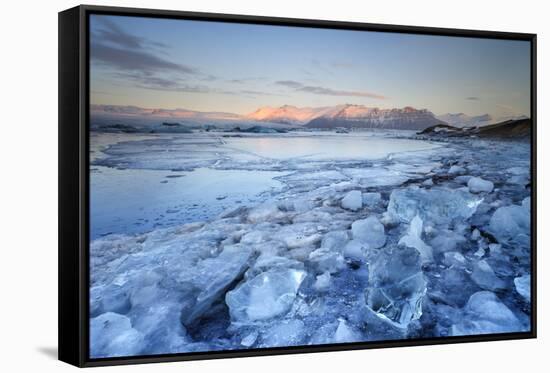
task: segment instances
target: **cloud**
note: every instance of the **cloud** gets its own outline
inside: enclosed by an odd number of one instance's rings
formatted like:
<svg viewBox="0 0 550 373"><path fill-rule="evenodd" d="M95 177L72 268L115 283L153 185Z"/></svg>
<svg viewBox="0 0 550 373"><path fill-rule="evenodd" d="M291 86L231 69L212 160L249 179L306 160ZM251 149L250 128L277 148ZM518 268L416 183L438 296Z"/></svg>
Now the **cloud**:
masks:
<svg viewBox="0 0 550 373"><path fill-rule="evenodd" d="M283 81L279 81L275 82L276 84L285 86L290 88L299 89L303 87L304 86L302 83L295 81L289 80L285 80Z"/></svg>
<svg viewBox="0 0 550 373"><path fill-rule="evenodd" d="M163 48L167 48L167 45L163 43L154 41L144 38L129 34L119 27L116 23L105 17L99 17L95 19L101 27L94 30L93 35L94 39L101 39L105 42L117 45L120 47L132 49L144 49L151 46Z"/></svg>
<svg viewBox="0 0 550 373"><path fill-rule="evenodd" d="M286 87L291 88L298 92L303 92L315 94L320 95L339 96L356 97L363 97L379 99L386 99L387 97L379 94L363 91L354 91L340 90L319 86L305 85L299 82L291 80L276 81L275 84L281 85Z"/></svg>
<svg viewBox="0 0 550 373"><path fill-rule="evenodd" d="M98 43L92 43L90 47L90 55L92 60L124 71L132 70L150 73L164 71L169 71L187 74L197 74L201 73L196 68L168 61L153 54L143 51L121 49Z"/></svg>
<svg viewBox="0 0 550 373"><path fill-rule="evenodd" d="M98 17L93 29L90 47L90 56L92 63L103 66L108 69L107 73L119 83L126 84L130 83L139 88L188 92L204 92L208 90L205 86L200 84L200 82L216 80L216 76L207 74L192 66L171 61L163 56L169 53L169 48L166 44L154 41L127 33L113 21L105 17ZM198 83L189 83L193 79Z"/></svg>
<svg viewBox="0 0 550 373"><path fill-rule="evenodd" d="M162 77L157 75L140 72L127 72L121 73L119 72L111 74L114 78L125 83L130 82L136 87L146 89L161 91L183 92L196 93L208 93L213 91L209 87L198 84L191 84L183 79L176 77Z"/></svg>
<svg viewBox="0 0 550 373"><path fill-rule="evenodd" d="M480 101L481 99L479 97L475 96L470 96L465 98L466 100L475 101Z"/></svg>

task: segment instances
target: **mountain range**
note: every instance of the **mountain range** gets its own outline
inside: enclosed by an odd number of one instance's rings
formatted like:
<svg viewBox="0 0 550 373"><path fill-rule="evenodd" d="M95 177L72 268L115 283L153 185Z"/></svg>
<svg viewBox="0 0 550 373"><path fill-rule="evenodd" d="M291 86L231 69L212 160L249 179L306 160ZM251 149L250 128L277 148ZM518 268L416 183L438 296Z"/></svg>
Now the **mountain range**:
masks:
<svg viewBox="0 0 550 373"><path fill-rule="evenodd" d="M384 109L368 107L363 105L344 104L335 106L315 107L298 107L290 105L285 105L278 107L262 107L249 114L245 115L223 112L205 112L182 109L148 109L135 106L100 105L91 105L91 114L97 118L132 118L167 119L198 123L223 121L228 122L234 122L245 121L273 123L316 129L355 128L366 128L421 130L440 124L446 124L457 128L478 127L511 119L524 119L524 117L502 118L495 120L488 114L476 116L469 116L463 113L450 113L437 116L427 109L418 109L411 107Z"/></svg>

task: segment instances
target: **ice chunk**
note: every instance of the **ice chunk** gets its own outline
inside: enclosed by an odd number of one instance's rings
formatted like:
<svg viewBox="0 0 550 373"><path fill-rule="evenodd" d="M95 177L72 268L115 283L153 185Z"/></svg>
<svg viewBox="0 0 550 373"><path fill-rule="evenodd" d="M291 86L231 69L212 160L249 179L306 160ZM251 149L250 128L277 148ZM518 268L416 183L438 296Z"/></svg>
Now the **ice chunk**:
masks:
<svg viewBox="0 0 550 373"><path fill-rule="evenodd" d="M290 249L297 248L314 244L320 241L322 237L321 234L317 233L317 224L311 223L297 223L295 224L285 225L278 230L273 236L273 238L282 242Z"/></svg>
<svg viewBox="0 0 550 373"><path fill-rule="evenodd" d="M437 253L443 253L449 251L454 251L459 244L466 242L466 239L461 235L451 230L443 229L429 242L430 244Z"/></svg>
<svg viewBox="0 0 550 373"><path fill-rule="evenodd" d="M228 306L232 320L238 323L249 323L257 321L267 320L287 313L290 309L296 297L299 288L306 274L304 270L288 269L280 269L278 270L271 270L260 274L253 278L242 283L235 289L227 293L225 299Z"/></svg>
<svg viewBox="0 0 550 373"><path fill-rule="evenodd" d="M262 335L262 346L269 347L280 347L293 346L303 344L303 341L306 334L306 328L304 322L298 319L292 319L290 320L285 320L281 322L274 323L273 326L266 330Z"/></svg>
<svg viewBox="0 0 550 373"><path fill-rule="evenodd" d="M349 239L347 231L332 231L325 234L321 242L321 247L331 250L342 252L344 247Z"/></svg>
<svg viewBox="0 0 550 373"><path fill-rule="evenodd" d="M472 232L471 237L472 240L477 241L481 236L480 231L478 229L474 229Z"/></svg>
<svg viewBox="0 0 550 373"><path fill-rule="evenodd" d="M483 199L461 190L455 190L443 188L421 189L417 187L410 187L405 189L399 189L395 190L391 193L388 208L388 212L391 217L401 222L408 223L418 214L425 224L448 224L457 219L465 220L472 216Z"/></svg>
<svg viewBox="0 0 550 373"><path fill-rule="evenodd" d="M249 212L248 216L248 220L253 223L259 223L269 221L278 221L284 219L287 215L282 211L281 211L276 203L272 202L266 202L254 208Z"/></svg>
<svg viewBox="0 0 550 373"><path fill-rule="evenodd" d="M423 263L425 263L433 261L433 255L431 246L425 244L423 240L421 239L423 223L421 218L417 214L412 220L409 227L408 233L400 239L398 244L414 248L419 252Z"/></svg>
<svg viewBox="0 0 550 373"><path fill-rule="evenodd" d="M364 254L363 250L365 249L365 245L358 240L351 240L345 245L343 254L347 258L357 259L359 260L364 259Z"/></svg>
<svg viewBox="0 0 550 373"><path fill-rule="evenodd" d="M526 209L530 212L531 210L531 197L526 197L522 202L522 207Z"/></svg>
<svg viewBox="0 0 550 373"><path fill-rule="evenodd" d="M505 285L504 281L498 278L493 270L486 260L481 260L475 263L471 276L472 280L479 286L484 289L494 291L504 289Z"/></svg>
<svg viewBox="0 0 550 373"><path fill-rule="evenodd" d="M500 301L498 297L493 293L489 291L480 291L472 295L464 308L464 314L458 323L452 326L451 331L451 335L468 335L497 333L516 332L522 331L526 329L510 309Z"/></svg>
<svg viewBox="0 0 550 373"><path fill-rule="evenodd" d="M254 331L244 337L241 341L241 345L247 347L251 347L256 341L258 337L258 332L256 331Z"/></svg>
<svg viewBox="0 0 550 373"><path fill-rule="evenodd" d="M516 243L527 247L530 243L530 212L525 207L514 205L498 208L490 219L489 224L490 231L497 239L501 243Z"/></svg>
<svg viewBox="0 0 550 373"><path fill-rule="evenodd" d="M517 292L528 302L532 301L531 300L531 276L528 274L520 277L516 277L514 280L514 284Z"/></svg>
<svg viewBox="0 0 550 373"><path fill-rule="evenodd" d="M483 192L488 193L492 192L494 185L491 181L485 180L481 178L477 177L472 177L468 182L467 184L470 192L473 193L479 193Z"/></svg>
<svg viewBox="0 0 550 373"><path fill-rule="evenodd" d="M362 207L362 197L361 192L357 190L354 190L347 193L342 200L341 203L342 208L354 211L360 210Z"/></svg>
<svg viewBox="0 0 550 373"><path fill-rule="evenodd" d="M450 167L448 173L451 174L456 174L465 173L466 171L463 167L455 165L454 165Z"/></svg>
<svg viewBox="0 0 550 373"><path fill-rule="evenodd" d="M313 286L317 291L325 291L329 288L331 280L331 277L330 272L327 271L320 275L316 276L316 280Z"/></svg>
<svg viewBox="0 0 550 373"><path fill-rule="evenodd" d="M339 319L339 323L334 335L334 343L347 343L360 341L361 337L359 333L351 328L348 324L344 319Z"/></svg>
<svg viewBox="0 0 550 373"><path fill-rule="evenodd" d="M233 245L231 246L226 246L220 254L216 257L204 259L197 264L192 272L184 274L192 278L186 279L183 283L187 291L192 291L195 296L187 298L195 301L184 303L181 313L182 324L187 325L191 324L202 316L216 300L220 299L229 286L240 276L244 273L248 265L248 261L252 253L251 249L245 246L239 245Z"/></svg>
<svg viewBox="0 0 550 373"><path fill-rule="evenodd" d="M365 293L365 297L368 309L381 319L400 329L407 328L410 322L419 318L422 314L422 302L426 292L427 283L422 272L420 255L416 249L407 247L390 250L384 249L369 267L369 286Z"/></svg>
<svg viewBox="0 0 550 373"><path fill-rule="evenodd" d="M368 192L362 194L362 201L363 205L369 207L369 208L373 208L382 203L382 198L380 193L374 192Z"/></svg>
<svg viewBox="0 0 550 373"><path fill-rule="evenodd" d="M422 182L422 185L427 186L433 186L434 184L433 180L434 179L430 178L425 180Z"/></svg>
<svg viewBox="0 0 550 373"><path fill-rule="evenodd" d="M144 342L142 334L132 327L129 317L112 312L106 312L90 320L90 339L94 342L90 344L90 354L92 358L110 357L129 356L138 355L144 347Z"/></svg>
<svg viewBox="0 0 550 373"><path fill-rule="evenodd" d="M385 231L384 227L380 222L376 216L370 216L367 218L362 220L358 220L352 223L352 233L353 239L359 240L362 243L368 245L369 248L374 249L384 246L386 239Z"/></svg>
<svg viewBox="0 0 550 373"><path fill-rule="evenodd" d="M457 267L465 266L466 262L466 260L464 256L460 253L455 251L450 251L452 252L445 252L444 255L443 263L448 266L459 266Z"/></svg>
<svg viewBox="0 0 550 373"><path fill-rule="evenodd" d="M313 251L309 255L309 260L314 264L317 269L318 273L325 273L323 272L335 273L340 271L346 267L344 258L341 251L335 251L325 247L321 247Z"/></svg>

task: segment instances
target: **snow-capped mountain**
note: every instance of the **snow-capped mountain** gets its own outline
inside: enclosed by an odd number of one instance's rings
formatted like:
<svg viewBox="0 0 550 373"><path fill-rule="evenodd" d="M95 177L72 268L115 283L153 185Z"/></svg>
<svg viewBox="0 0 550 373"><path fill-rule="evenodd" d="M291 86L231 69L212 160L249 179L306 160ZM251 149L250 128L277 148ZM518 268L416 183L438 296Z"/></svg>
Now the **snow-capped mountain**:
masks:
<svg viewBox="0 0 550 373"><path fill-rule="evenodd" d="M462 113L448 113L440 115L436 118L451 125L455 127L477 127L487 125L493 123L494 119L489 114L485 114L476 116L470 116L466 114Z"/></svg>
<svg viewBox="0 0 550 373"><path fill-rule="evenodd" d="M320 116L307 123L305 127L312 128L334 128L338 127L355 128L407 129L412 130L420 130L443 122L436 118L433 113L425 109L417 109L410 107L387 109L371 108L360 105L344 105L344 106Z"/></svg>
<svg viewBox="0 0 550 373"><path fill-rule="evenodd" d="M299 124L303 124L308 122L315 118L329 113L343 106L342 105L331 107L305 107L301 108L290 105L284 105L280 107L269 107L271 106L262 107L251 113L245 116L248 120L262 121L276 123Z"/></svg>

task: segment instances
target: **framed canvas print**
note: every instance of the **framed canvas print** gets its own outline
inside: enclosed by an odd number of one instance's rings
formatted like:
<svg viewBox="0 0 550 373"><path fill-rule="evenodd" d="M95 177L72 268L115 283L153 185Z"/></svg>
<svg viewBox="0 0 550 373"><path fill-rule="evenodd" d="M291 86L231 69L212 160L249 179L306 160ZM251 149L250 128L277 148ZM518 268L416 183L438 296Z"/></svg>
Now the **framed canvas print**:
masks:
<svg viewBox="0 0 550 373"><path fill-rule="evenodd" d="M535 215L536 199L536 37L532 34L462 30L88 6L81 6L59 13L59 359L78 366L105 365L527 338L536 337Z"/></svg>

